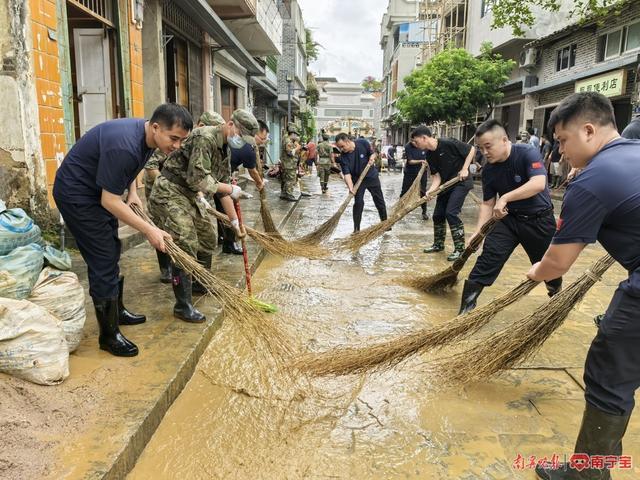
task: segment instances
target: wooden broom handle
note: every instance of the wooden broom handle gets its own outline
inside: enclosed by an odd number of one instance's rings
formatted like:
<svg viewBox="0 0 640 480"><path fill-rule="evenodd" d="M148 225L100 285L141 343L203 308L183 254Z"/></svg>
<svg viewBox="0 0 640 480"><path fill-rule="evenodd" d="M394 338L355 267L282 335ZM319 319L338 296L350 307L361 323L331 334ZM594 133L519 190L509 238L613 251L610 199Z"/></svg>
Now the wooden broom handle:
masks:
<svg viewBox="0 0 640 480"><path fill-rule="evenodd" d="M359 177L357 182L353 188L353 193L350 192L350 195L355 196L363 181L366 176L372 165L371 163L367 163L367 164L364 169L361 173Z"/></svg>

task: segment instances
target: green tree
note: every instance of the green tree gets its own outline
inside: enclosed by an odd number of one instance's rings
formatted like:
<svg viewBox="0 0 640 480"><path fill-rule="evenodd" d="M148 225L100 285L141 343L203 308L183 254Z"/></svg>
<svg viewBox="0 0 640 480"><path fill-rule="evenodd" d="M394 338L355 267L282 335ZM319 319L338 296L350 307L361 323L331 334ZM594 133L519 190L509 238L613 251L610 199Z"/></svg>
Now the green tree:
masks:
<svg viewBox="0 0 640 480"><path fill-rule="evenodd" d="M504 60L500 55L491 53L491 45L487 43L482 45L482 54L476 58L463 49L447 49L435 56L422 68L414 71L404 80L405 90L399 93L398 108L403 118L413 123L430 123L440 121L451 123L458 121L474 122L478 111L491 112L494 104L504 96L500 91L501 86L507 81L515 65L514 60Z"/></svg>
<svg viewBox="0 0 640 480"><path fill-rule="evenodd" d="M306 37L305 49L307 57L307 63L317 60L319 55L319 49L321 45L313 40L313 36L312 32L309 28L305 28L305 39Z"/></svg>
<svg viewBox="0 0 640 480"><path fill-rule="evenodd" d="M362 82L362 86L365 91L370 92L377 92L382 90L383 86L382 82L376 79L372 76L367 76Z"/></svg>
<svg viewBox="0 0 640 480"><path fill-rule="evenodd" d="M552 12L558 12L562 5L562 0L493 0L492 10L493 16L492 28L510 27L515 36L524 36L523 26L532 27L536 21L534 10L540 9ZM569 14L570 18L574 18L578 21L584 21L588 19L598 18L613 12L618 13L625 4L629 4L632 0L575 0L573 7Z"/></svg>
<svg viewBox="0 0 640 480"><path fill-rule="evenodd" d="M314 76L311 72L308 72L307 77L307 83L306 94L307 102L312 108L318 105L319 97L320 93Z"/></svg>

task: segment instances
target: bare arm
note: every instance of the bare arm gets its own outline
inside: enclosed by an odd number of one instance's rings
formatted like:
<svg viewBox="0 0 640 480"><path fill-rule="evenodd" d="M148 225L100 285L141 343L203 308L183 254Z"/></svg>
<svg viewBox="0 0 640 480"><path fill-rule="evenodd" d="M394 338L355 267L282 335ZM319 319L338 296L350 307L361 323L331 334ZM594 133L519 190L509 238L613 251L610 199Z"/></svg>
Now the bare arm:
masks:
<svg viewBox="0 0 640 480"><path fill-rule="evenodd" d="M533 265L527 275L531 279L535 281L546 281L561 277L569 270L580 254L586 245L581 243L573 243L569 244L553 244L549 247L541 261Z"/></svg>
<svg viewBox="0 0 640 480"><path fill-rule="evenodd" d="M476 152L476 148L472 147L470 151L465 160L465 162L459 174L461 178L461 179L466 180L467 177L468 179L469 173L469 167L473 160L474 160Z"/></svg>
<svg viewBox="0 0 640 480"><path fill-rule="evenodd" d="M427 196L428 195L436 191L440 187L441 183L441 177L439 173L437 173L432 175L432 182L427 192Z"/></svg>
<svg viewBox="0 0 640 480"><path fill-rule="evenodd" d="M164 238L172 238L169 234L158 228L149 224L139 217L130 209L128 205L123 202L120 196L111 193L102 189L101 202L102 206L119 220L134 228L145 235L152 246L161 251L165 252Z"/></svg>
<svg viewBox="0 0 640 480"><path fill-rule="evenodd" d="M254 181L258 190L262 190L262 189L264 185L263 181L257 169L258 168L252 168L248 170L250 176Z"/></svg>
<svg viewBox="0 0 640 480"><path fill-rule="evenodd" d="M533 197L537 194L545 190L546 186L546 175L537 175L530 178L530 180L520 187L501 196L494 207L494 215L497 218L502 218L508 214L507 207L508 203Z"/></svg>
<svg viewBox="0 0 640 480"><path fill-rule="evenodd" d="M354 193L353 190L354 184L353 186L352 178L351 174L345 174L343 177L346 185L351 193L353 194Z"/></svg>

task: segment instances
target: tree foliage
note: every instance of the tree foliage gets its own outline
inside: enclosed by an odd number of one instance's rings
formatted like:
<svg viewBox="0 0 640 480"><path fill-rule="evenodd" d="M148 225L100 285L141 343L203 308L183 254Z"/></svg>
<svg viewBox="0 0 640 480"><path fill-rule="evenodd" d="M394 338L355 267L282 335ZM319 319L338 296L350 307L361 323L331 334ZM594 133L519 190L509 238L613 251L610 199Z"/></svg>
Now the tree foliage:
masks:
<svg viewBox="0 0 640 480"><path fill-rule="evenodd" d="M532 27L536 21L535 9L540 9L552 12L559 12L562 6L562 0L493 0L492 10L493 14L492 28L510 27L515 36L524 36L524 27ZM630 0L575 0L573 7L569 13L569 17L581 22L587 19L598 18L613 13L617 13Z"/></svg>
<svg viewBox="0 0 640 480"><path fill-rule="evenodd" d="M307 86L305 94L306 94L307 103L312 107L317 106L319 100L320 92L317 85L314 75L310 72L308 72L307 77Z"/></svg>
<svg viewBox="0 0 640 480"><path fill-rule="evenodd" d="M319 55L319 49L321 45L313 40L313 36L312 32L309 28L305 28L305 40L306 38L305 48L307 59L307 63L317 60Z"/></svg>
<svg viewBox="0 0 640 480"><path fill-rule="evenodd" d="M477 59L463 49L449 49L441 52L422 68L414 71L404 80L405 90L399 93L398 108L403 118L413 123L429 123L441 121L452 123L460 120L464 122L474 122L478 111L491 111L496 102L503 98L499 88L504 85L515 65L514 60L504 60L500 55L491 53L491 44L483 44L482 53Z"/></svg>
<svg viewBox="0 0 640 480"><path fill-rule="evenodd" d="M371 92L377 92L382 90L383 86L382 81L377 80L372 76L368 76L363 79L362 84L364 91Z"/></svg>

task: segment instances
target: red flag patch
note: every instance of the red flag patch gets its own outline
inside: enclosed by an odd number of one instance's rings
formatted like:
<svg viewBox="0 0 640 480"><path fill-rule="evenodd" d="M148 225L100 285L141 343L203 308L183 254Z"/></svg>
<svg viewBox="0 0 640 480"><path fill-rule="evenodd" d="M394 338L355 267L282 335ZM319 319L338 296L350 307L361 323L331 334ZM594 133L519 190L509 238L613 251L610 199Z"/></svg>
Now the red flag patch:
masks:
<svg viewBox="0 0 640 480"><path fill-rule="evenodd" d="M536 162L532 164L532 168L537 169L542 168L542 166L543 166L541 162Z"/></svg>
<svg viewBox="0 0 640 480"><path fill-rule="evenodd" d="M556 230L559 231L560 231L563 225L563 219L558 217Z"/></svg>

